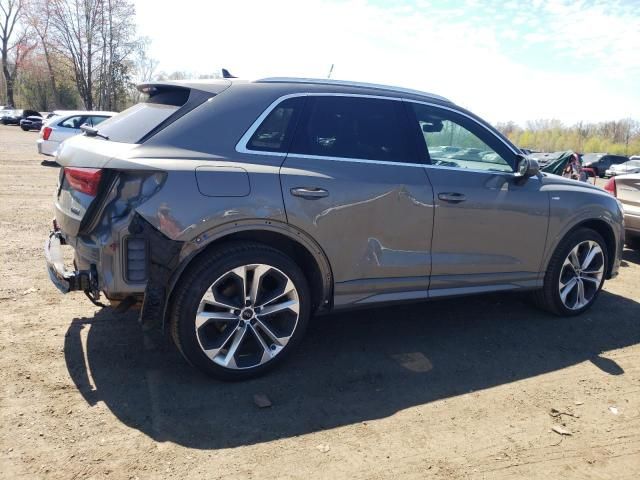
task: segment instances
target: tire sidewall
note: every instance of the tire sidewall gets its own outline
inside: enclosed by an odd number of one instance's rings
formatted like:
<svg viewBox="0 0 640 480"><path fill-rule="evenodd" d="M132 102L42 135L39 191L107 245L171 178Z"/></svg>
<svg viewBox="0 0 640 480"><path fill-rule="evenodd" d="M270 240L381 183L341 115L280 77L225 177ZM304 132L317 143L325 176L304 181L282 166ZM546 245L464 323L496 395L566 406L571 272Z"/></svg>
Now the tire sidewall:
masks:
<svg viewBox="0 0 640 480"><path fill-rule="evenodd" d="M176 333L179 337L179 348L188 361L208 374L223 380L239 380L260 375L283 361L296 346L304 335L310 315L310 296L307 282L300 268L288 257L275 250L264 248L253 252L246 250L225 254L223 248L214 262L207 262L201 267L189 272L190 281L183 285L177 297L180 307L172 320L177 322ZM293 283L298 293L299 307L298 323L292 336L283 349L275 358L259 366L240 370L226 368L216 364L207 357L200 347L195 330L195 318L200 301L208 288L225 273L237 267L250 264L267 264L280 270L288 276Z"/></svg>

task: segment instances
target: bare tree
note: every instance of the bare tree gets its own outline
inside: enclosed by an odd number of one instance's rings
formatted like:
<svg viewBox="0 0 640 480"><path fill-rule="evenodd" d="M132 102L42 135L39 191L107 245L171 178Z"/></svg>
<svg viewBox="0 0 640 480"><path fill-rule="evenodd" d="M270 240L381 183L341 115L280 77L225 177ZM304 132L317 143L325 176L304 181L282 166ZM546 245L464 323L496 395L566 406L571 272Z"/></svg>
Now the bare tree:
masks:
<svg viewBox="0 0 640 480"><path fill-rule="evenodd" d="M131 87L131 98L134 103L138 103L142 95L135 87L135 84L150 82L154 78L159 62L155 59L150 57L148 53L149 46L151 42L149 38L143 37L137 41L134 58L134 75Z"/></svg>
<svg viewBox="0 0 640 480"><path fill-rule="evenodd" d="M53 30L53 38L60 53L66 57L73 68L77 87L86 109L92 109L96 106L116 110L120 96L125 94L131 62L126 59L132 52L135 46L134 35L135 31L134 16L134 8L130 0L49 0L51 7L51 19Z"/></svg>
<svg viewBox="0 0 640 480"><path fill-rule="evenodd" d="M24 60L35 47L34 43L28 41L28 31L20 26L20 21L24 12L24 4L23 0L0 0L0 49L6 94L6 100L9 105L14 105L14 89L16 77L19 70L20 66Z"/></svg>
<svg viewBox="0 0 640 480"><path fill-rule="evenodd" d="M93 96L95 68L95 59L99 50L98 19L101 0L50 0L52 25L55 32L55 38L58 48L69 60L73 68L76 86L86 108L93 110Z"/></svg>
<svg viewBox="0 0 640 480"><path fill-rule="evenodd" d="M49 0L28 0L26 4L25 13L26 21L38 37L46 63L48 71L49 82L53 96L53 108L57 107L59 103L59 95L55 72L53 63L50 38L51 12L51 4Z"/></svg>

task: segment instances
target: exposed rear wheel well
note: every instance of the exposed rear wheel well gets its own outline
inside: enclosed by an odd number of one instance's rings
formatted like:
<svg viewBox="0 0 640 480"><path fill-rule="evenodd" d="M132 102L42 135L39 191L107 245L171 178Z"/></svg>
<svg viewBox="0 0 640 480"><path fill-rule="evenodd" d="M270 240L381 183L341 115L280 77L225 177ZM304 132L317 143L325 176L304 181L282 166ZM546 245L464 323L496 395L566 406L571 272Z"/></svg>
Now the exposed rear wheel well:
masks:
<svg viewBox="0 0 640 480"><path fill-rule="evenodd" d="M308 282L311 295L311 307L313 312L330 300L330 293L325 286L322 270L313 255L305 246L283 234L266 230L248 230L229 234L213 241L191 259L189 264L180 276L202 255L206 255L213 250L218 249L220 245L233 242L248 241L259 243L277 249L291 258L302 270Z"/></svg>

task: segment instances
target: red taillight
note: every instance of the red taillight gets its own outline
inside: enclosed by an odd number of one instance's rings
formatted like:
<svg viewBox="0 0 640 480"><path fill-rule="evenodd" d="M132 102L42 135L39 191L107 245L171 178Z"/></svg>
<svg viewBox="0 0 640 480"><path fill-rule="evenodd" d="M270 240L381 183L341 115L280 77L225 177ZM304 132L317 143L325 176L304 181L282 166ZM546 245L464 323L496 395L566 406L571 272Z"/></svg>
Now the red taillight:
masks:
<svg viewBox="0 0 640 480"><path fill-rule="evenodd" d="M615 197L617 197L617 190L616 186L615 177L611 177L607 182L604 187L604 190L608 192Z"/></svg>
<svg viewBox="0 0 640 480"><path fill-rule="evenodd" d="M64 170L65 178L73 189L91 196L96 196L102 173L102 169L88 168L81 168L65 167Z"/></svg>
<svg viewBox="0 0 640 480"><path fill-rule="evenodd" d="M41 137L45 140L48 140L52 131L52 128L50 127L44 127L43 131L42 132L43 136Z"/></svg>

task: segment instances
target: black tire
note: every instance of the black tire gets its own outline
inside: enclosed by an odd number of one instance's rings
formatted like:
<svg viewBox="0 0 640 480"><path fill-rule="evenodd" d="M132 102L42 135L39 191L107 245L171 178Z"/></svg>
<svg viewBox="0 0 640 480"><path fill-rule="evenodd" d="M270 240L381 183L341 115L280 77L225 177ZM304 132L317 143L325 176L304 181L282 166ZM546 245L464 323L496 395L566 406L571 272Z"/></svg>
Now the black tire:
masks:
<svg viewBox="0 0 640 480"><path fill-rule="evenodd" d="M248 242L236 242L222 245L203 259L196 259L197 264L187 269L175 289L170 310L171 333L176 346L188 362L205 373L221 380L242 380L263 374L283 361L297 345L303 336L309 321L311 300L308 283L300 267L287 256L278 250L258 243ZM275 357L266 362L254 367L239 369L227 368L214 362L203 352L196 334L195 319L200 301L205 293L217 279L236 267L252 264L266 264L276 268L290 278L296 288L299 304L299 312L296 326L288 342Z"/></svg>
<svg viewBox="0 0 640 480"><path fill-rule="evenodd" d="M589 228L579 228L569 233L558 245L550 260L544 279L543 287L535 292L534 300L537 306L557 316L573 316L581 314L592 306L604 284L609 257L607 249L606 243L599 233ZM565 306L561 299L558 287L563 265L565 260L573 248L582 242L591 240L597 242L602 250L604 257L604 265L605 273L595 293L589 302L583 307L579 309L571 309Z"/></svg>
<svg viewBox="0 0 640 480"><path fill-rule="evenodd" d="M21 129L24 131L29 131L30 129L26 127L22 127L21 125Z"/></svg>

